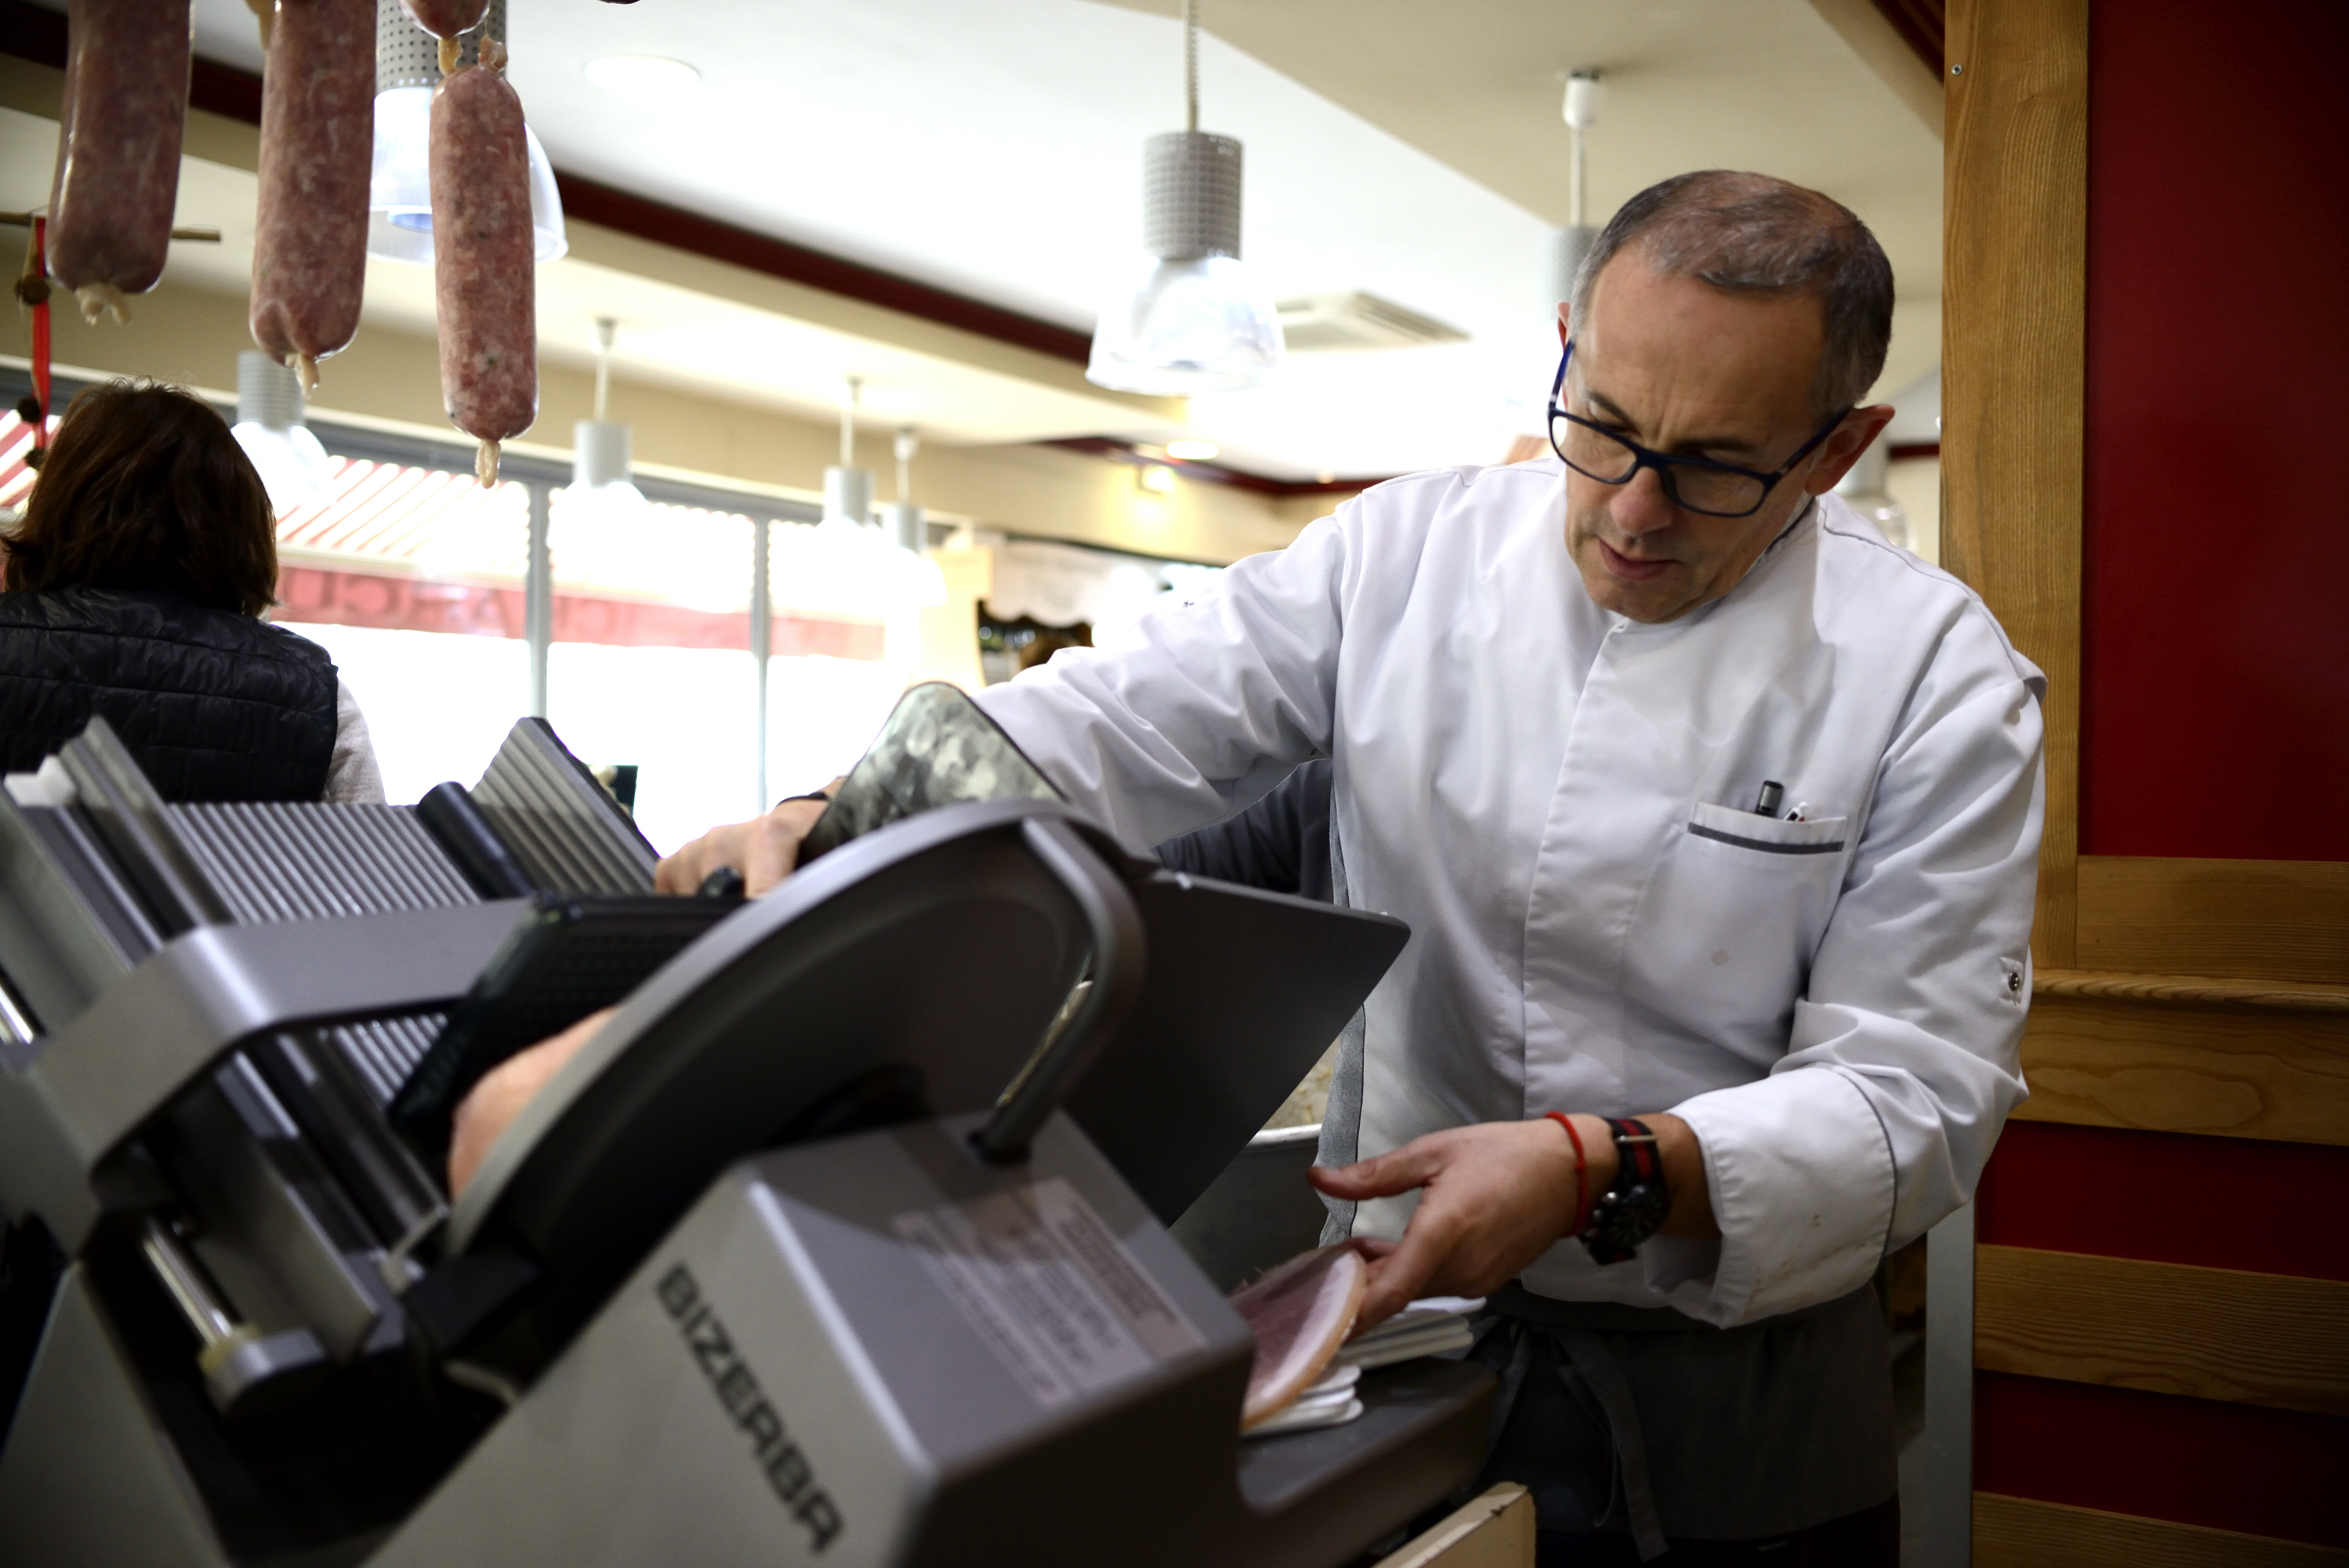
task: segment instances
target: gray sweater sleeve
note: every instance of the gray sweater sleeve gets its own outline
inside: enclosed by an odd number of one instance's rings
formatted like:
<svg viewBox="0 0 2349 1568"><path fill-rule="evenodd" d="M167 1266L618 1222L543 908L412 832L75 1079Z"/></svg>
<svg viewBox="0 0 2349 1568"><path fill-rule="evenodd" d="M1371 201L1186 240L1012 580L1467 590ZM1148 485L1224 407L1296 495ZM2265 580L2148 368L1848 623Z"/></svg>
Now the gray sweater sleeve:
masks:
<svg viewBox="0 0 2349 1568"><path fill-rule="evenodd" d="M347 686L337 680L337 727L323 800L337 803L386 803L387 796L364 714Z"/></svg>
<svg viewBox="0 0 2349 1568"><path fill-rule="evenodd" d="M1279 785L1237 816L1156 846L1158 858L1169 868L1245 885L1330 902L1333 895L1329 844L1329 827L1333 764L1326 758L1302 763Z"/></svg>

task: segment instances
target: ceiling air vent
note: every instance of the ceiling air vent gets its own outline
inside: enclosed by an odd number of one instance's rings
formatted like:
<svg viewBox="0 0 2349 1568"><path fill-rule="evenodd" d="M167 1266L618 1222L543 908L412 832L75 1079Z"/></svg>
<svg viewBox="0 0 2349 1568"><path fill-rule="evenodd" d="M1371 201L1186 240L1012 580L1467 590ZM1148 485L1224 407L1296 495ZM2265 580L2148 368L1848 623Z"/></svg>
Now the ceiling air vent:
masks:
<svg viewBox="0 0 2349 1568"><path fill-rule="evenodd" d="M1467 334L1368 293L1350 292L1281 300L1277 306L1288 351L1297 353L1388 350L1465 341Z"/></svg>

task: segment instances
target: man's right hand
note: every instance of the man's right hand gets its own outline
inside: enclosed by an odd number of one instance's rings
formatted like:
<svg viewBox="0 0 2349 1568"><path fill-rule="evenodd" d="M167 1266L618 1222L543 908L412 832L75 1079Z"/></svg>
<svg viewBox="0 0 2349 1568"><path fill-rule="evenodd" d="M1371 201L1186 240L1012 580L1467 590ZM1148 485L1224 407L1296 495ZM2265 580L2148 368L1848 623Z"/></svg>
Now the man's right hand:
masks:
<svg viewBox="0 0 2349 1568"><path fill-rule="evenodd" d="M755 820L714 829L658 862L656 873L656 891L663 894L689 895L696 893L711 872L730 866L743 877L746 894L758 897L781 883L795 867L801 844L828 804L823 799L788 799Z"/></svg>

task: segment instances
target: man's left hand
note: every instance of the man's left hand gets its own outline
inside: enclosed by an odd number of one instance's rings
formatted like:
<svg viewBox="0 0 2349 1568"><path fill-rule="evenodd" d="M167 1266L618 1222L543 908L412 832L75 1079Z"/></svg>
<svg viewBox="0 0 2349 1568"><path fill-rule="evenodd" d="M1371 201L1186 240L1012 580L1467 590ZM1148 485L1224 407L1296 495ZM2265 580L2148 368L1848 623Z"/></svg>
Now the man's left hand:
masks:
<svg viewBox="0 0 2349 1568"><path fill-rule="evenodd" d="M1485 1295L1506 1283L1573 1229L1576 1216L1575 1149L1564 1128L1551 1119L1485 1123L1425 1135L1390 1153L1341 1168L1315 1167L1309 1177L1320 1192L1355 1202L1422 1190L1420 1201L1400 1243L1368 1240L1357 1243L1371 1264L1369 1285L1357 1320L1365 1328L1389 1317L1416 1298L1430 1295ZM1657 1133L1674 1202L1667 1231L1684 1235L1711 1230L1710 1204L1694 1134L1678 1117L1657 1115L1641 1119ZM1584 1192L1592 1199L1614 1184L1619 1160L1607 1124L1595 1115L1572 1117L1585 1153Z"/></svg>

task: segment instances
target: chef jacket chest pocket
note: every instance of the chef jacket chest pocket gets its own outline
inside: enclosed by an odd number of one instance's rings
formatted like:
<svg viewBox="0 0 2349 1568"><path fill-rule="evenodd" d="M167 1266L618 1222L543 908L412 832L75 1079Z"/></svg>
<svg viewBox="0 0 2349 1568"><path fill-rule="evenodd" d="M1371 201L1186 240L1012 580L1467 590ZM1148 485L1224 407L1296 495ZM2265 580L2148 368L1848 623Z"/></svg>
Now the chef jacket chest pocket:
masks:
<svg viewBox="0 0 2349 1568"><path fill-rule="evenodd" d="M1701 803L1662 849L1634 922L1624 971L1629 997L1714 1040L1748 1046L1774 1056L1784 1049L1785 1020L1826 929L1847 862L1847 820L1839 816L1795 821L1775 820L1723 806Z"/></svg>

